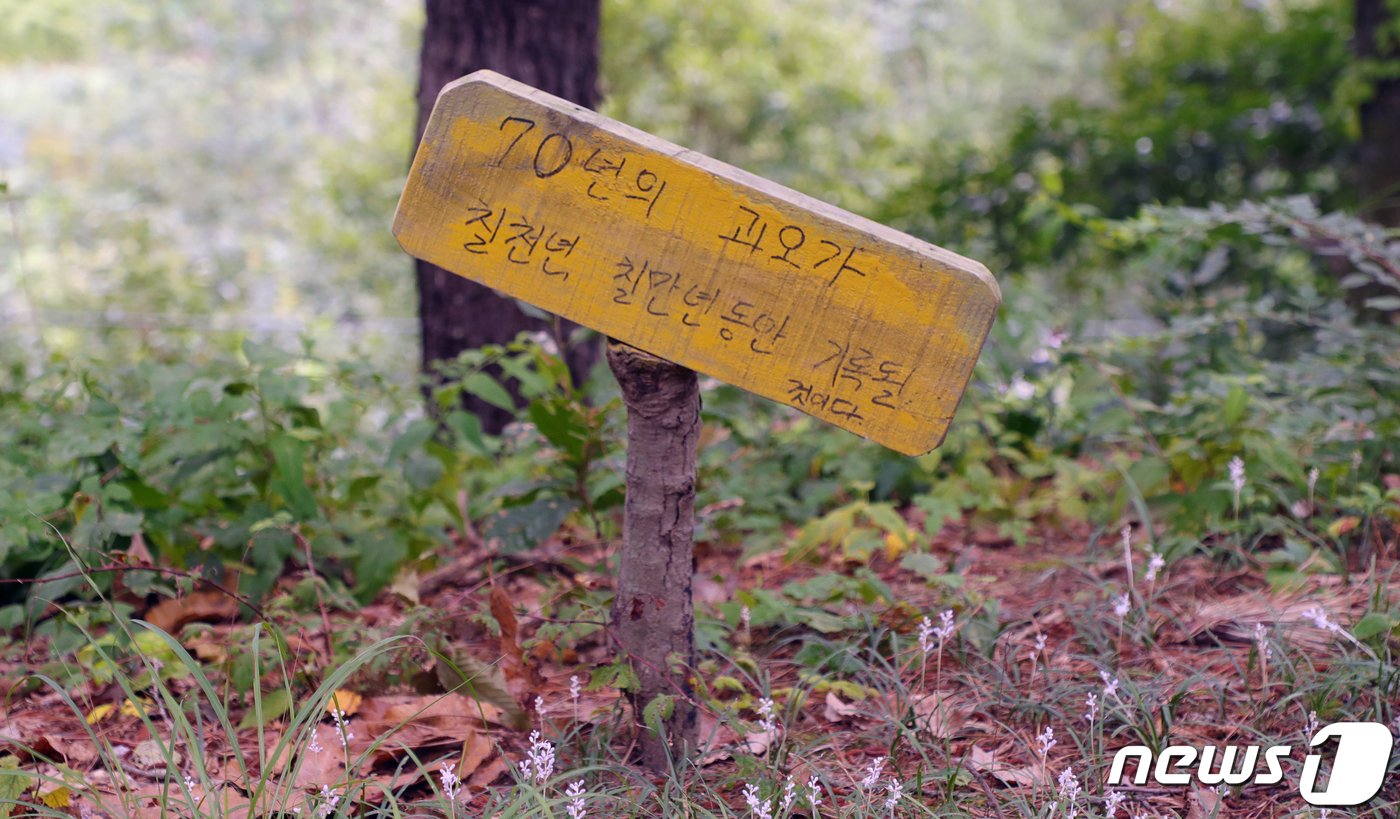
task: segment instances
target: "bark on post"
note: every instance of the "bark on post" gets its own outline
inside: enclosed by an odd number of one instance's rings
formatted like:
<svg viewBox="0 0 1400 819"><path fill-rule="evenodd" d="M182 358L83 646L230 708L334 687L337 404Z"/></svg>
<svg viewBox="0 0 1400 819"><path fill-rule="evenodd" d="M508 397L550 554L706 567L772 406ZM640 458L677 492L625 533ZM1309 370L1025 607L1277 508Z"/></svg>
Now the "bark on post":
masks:
<svg viewBox="0 0 1400 819"><path fill-rule="evenodd" d="M628 439L623 541L619 559L617 589L611 617L615 634L641 685L631 696L637 723L642 726L641 757L643 764L655 771L665 770L669 760L686 760L697 745L697 723L689 677L695 661L692 591L694 507L697 444L700 427L700 400L696 374L691 370L613 340L608 344L608 361L620 385L628 414ZM643 724L645 706L662 695L672 697L674 706L660 736Z"/></svg>

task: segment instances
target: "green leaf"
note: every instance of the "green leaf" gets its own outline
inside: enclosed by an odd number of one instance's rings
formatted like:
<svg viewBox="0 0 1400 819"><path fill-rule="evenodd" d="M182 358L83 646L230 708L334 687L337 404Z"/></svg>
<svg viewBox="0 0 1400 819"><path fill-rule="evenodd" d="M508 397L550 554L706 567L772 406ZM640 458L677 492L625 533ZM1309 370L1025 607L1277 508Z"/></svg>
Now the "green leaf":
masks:
<svg viewBox="0 0 1400 819"><path fill-rule="evenodd" d="M268 445L274 457L276 477L269 487L284 499L293 512L302 520L315 519L318 515L317 503L305 483L304 465L306 444L288 434L277 434L269 440Z"/></svg>
<svg viewBox="0 0 1400 819"><path fill-rule="evenodd" d="M358 476L350 482L347 497L347 504L354 507L364 496L382 480L382 475L378 474Z"/></svg>
<svg viewBox="0 0 1400 819"><path fill-rule="evenodd" d="M24 792L30 787L33 777L26 771L19 768L19 758L9 754L0 757L0 819L6 819L10 817L15 807L21 804L21 798Z"/></svg>
<svg viewBox="0 0 1400 819"><path fill-rule="evenodd" d="M446 474L442 462L433 456L422 453L414 453L407 460L404 466L404 475L409 484L414 488L420 490L425 490L436 484Z"/></svg>
<svg viewBox="0 0 1400 819"><path fill-rule="evenodd" d="M1223 405L1222 416L1225 423L1231 426L1237 425L1243 417L1248 401L1248 395L1239 385L1232 385L1229 389Z"/></svg>
<svg viewBox="0 0 1400 819"><path fill-rule="evenodd" d="M239 723L238 728L245 729L265 725L287 713L292 708L292 695L286 688L279 688L261 697L261 713L255 708L250 708Z"/></svg>
<svg viewBox="0 0 1400 819"><path fill-rule="evenodd" d="M511 413L516 413L516 406L508 391L498 382L487 374L480 372L474 372L464 377L461 383L464 390L499 408Z"/></svg>
<svg viewBox="0 0 1400 819"><path fill-rule="evenodd" d="M556 532L565 519L579 505L576 500L542 492L539 497L527 504L504 509L488 518L483 525L483 533L489 539L499 539L503 550L508 552L534 548Z"/></svg>
<svg viewBox="0 0 1400 819"><path fill-rule="evenodd" d="M1377 612L1371 612L1362 617L1351 629L1356 638L1363 640L1388 632L1394 627L1395 621L1391 613Z"/></svg>
<svg viewBox="0 0 1400 819"><path fill-rule="evenodd" d="M641 685L632 667L624 659L616 659L612 664L596 668L591 673L587 691L597 691L610 687L625 691L635 691Z"/></svg>
<svg viewBox="0 0 1400 819"><path fill-rule="evenodd" d="M665 735L664 725L665 721L671 718L674 713L675 705L675 696L662 694L655 697L645 706L643 712L644 724L652 731L658 735Z"/></svg>
<svg viewBox="0 0 1400 819"><path fill-rule="evenodd" d="M426 419L421 419L410 424L406 430L396 438L388 454L388 460L393 461L406 456L421 449L431 437L436 428L434 423Z"/></svg>
<svg viewBox="0 0 1400 819"><path fill-rule="evenodd" d="M908 534L910 530L908 525L892 504L884 503L866 505L864 510L865 514L874 524L885 532L900 534Z"/></svg>
<svg viewBox="0 0 1400 819"><path fill-rule="evenodd" d="M267 528L253 534L247 554L249 561L255 570L252 578L244 577L240 583L240 590L253 600L257 600L271 588L281 574L285 561L293 553L296 543L290 532L283 528Z"/></svg>
<svg viewBox="0 0 1400 819"><path fill-rule="evenodd" d="M1143 496L1150 496L1156 493L1158 489L1165 485L1170 475L1170 466L1165 460L1154 456L1145 456L1136 461L1127 469L1127 473Z"/></svg>
<svg viewBox="0 0 1400 819"><path fill-rule="evenodd" d="M457 434L458 438L480 454L489 455L491 451L484 440L482 426L480 420L476 415L459 410L447 414L446 424Z"/></svg>
<svg viewBox="0 0 1400 819"><path fill-rule="evenodd" d="M587 421L573 404L562 398L536 400L529 405L529 415L538 430L550 443L567 454L571 459L578 460L582 458L587 439Z"/></svg>
<svg viewBox="0 0 1400 819"><path fill-rule="evenodd" d="M899 563L901 567L918 575L931 585L936 584L952 589L960 588L963 584L963 579L960 575L947 573L945 560L932 554L911 552L905 554Z"/></svg>
<svg viewBox="0 0 1400 819"><path fill-rule="evenodd" d="M401 533L393 530L379 530L354 537L355 550L358 555L355 576L356 581L355 596L362 602L369 602L377 592L391 581L401 565L408 558L408 550Z"/></svg>

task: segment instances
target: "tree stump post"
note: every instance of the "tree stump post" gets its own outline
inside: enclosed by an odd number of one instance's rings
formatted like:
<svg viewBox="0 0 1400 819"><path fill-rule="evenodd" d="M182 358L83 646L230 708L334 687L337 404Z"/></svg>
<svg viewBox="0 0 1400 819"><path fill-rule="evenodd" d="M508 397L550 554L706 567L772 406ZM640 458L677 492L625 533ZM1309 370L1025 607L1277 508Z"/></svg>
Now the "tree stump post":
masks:
<svg viewBox="0 0 1400 819"><path fill-rule="evenodd" d="M629 696L642 734L640 745L642 763L656 772L691 756L697 745L697 717L689 676L696 663L692 596L694 507L697 444L700 428L700 400L697 376L692 370L616 341L609 341L607 355L627 408L627 455L623 539L619 560L617 586L611 616L615 636L638 678L639 688ZM645 723L644 712L659 697L670 697L669 714L660 719L661 735Z"/></svg>

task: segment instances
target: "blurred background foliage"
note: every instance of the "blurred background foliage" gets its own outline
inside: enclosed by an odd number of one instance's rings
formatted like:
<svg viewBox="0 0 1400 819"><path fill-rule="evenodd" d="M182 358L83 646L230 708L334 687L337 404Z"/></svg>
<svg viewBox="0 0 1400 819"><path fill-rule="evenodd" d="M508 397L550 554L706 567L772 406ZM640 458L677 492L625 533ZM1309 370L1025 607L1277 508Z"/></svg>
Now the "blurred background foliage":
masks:
<svg viewBox="0 0 1400 819"><path fill-rule="evenodd" d="M1400 243L1355 216L1356 107L1380 70L1351 56L1351 3L1340 0L1063 0L741 1L607 0L602 49L605 113L989 263L1007 300L947 444L931 455L909 459L722 385L708 387L699 537L804 558L833 548L854 562L919 552L946 521L963 518L1018 542L1082 523L1113 533L1126 515L1148 525L1154 550L1262 561L1282 584L1299 571L1346 571L1394 538L1399 514L1400 346L1387 315L1400 306ZM232 567L255 597L288 565L319 555L325 575L364 600L443 543L443 529L481 529L509 549L528 548L569 520L601 537L616 532L622 428L609 377L575 385L546 346L528 342L469 353L436 398L448 410L461 390L516 410L521 422L501 437L484 436L472 416L448 412L444 429L426 420L417 389L411 265L387 231L411 150L420 8L413 0L331 2L0 0L0 176L4 198L0 310L0 574L27 577L139 547L180 566ZM524 397L519 407L481 368L500 361ZM1244 461L1250 482L1238 499L1225 474L1231 457ZM3 626L35 614L12 590Z"/></svg>

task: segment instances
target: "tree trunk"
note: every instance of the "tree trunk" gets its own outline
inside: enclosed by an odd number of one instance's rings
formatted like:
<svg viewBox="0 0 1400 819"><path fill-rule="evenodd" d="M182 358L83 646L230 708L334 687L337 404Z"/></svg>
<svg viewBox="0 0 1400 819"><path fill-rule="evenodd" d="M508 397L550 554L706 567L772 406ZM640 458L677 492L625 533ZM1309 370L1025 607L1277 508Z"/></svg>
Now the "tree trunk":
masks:
<svg viewBox="0 0 1400 819"><path fill-rule="evenodd" d="M488 68L589 108L597 107L599 0L426 0L426 21L421 52L418 133L420 140L438 93L444 85L478 69ZM463 351L486 344L510 342L520 331L553 330L553 324L526 316L512 300L478 284L419 260L417 264L422 369L431 374L437 361L453 359ZM581 383L598 357L597 343L563 346L576 325L563 321L561 348L576 383ZM479 416L486 431L497 434L511 419L510 414L469 395L465 407Z"/></svg>
<svg viewBox="0 0 1400 819"><path fill-rule="evenodd" d="M1360 106L1361 139L1358 151L1358 183L1364 212L1372 219L1388 227L1400 227L1400 78L1392 75L1376 81L1374 95ZM1400 37L1392 33L1385 37L1379 36L1385 28L1393 26L1395 5L1389 0L1355 0L1355 49L1360 59L1388 61L1400 60Z"/></svg>
<svg viewBox="0 0 1400 819"><path fill-rule="evenodd" d="M611 617L614 633L641 684L630 696L637 723L644 724L644 708L660 696L673 697L671 714L663 720L664 737L644 726L640 747L642 764L655 771L665 771L669 760L677 763L688 758L697 746L697 718L689 676L696 663L692 598L694 506L697 443L700 429L700 397L695 372L618 342L608 343L608 361L620 385L628 412L628 446L623 540Z"/></svg>

